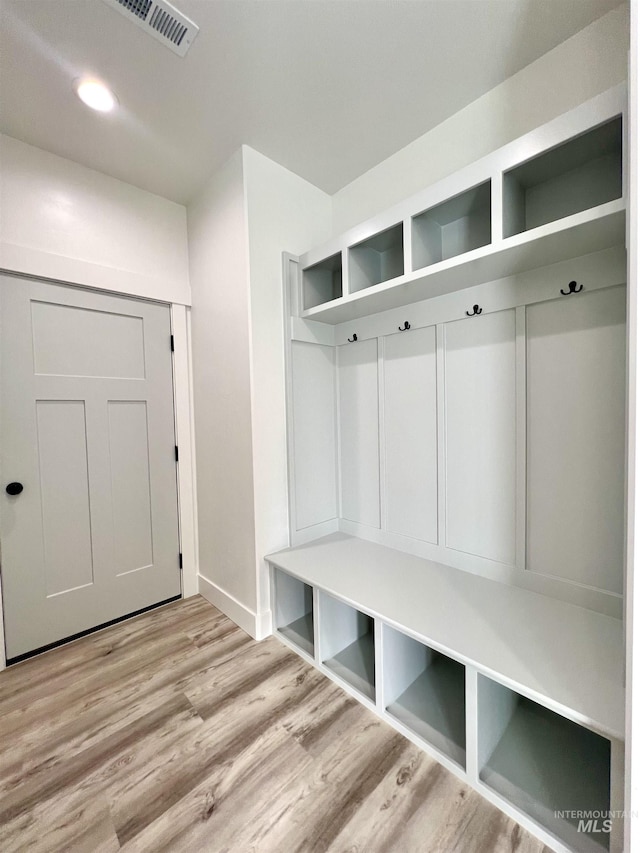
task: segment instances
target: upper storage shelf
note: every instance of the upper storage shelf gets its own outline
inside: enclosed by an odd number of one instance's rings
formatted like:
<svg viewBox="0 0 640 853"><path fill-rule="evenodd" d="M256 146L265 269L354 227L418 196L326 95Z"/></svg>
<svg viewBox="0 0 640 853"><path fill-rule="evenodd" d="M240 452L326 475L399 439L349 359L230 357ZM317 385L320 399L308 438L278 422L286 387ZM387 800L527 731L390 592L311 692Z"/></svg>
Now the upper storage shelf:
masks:
<svg viewBox="0 0 640 853"><path fill-rule="evenodd" d="M350 291L356 292L402 275L404 271L403 248L403 231L402 224L398 224L387 230L368 239L349 249Z"/></svg>
<svg viewBox="0 0 640 853"><path fill-rule="evenodd" d="M300 258L300 292L294 304L301 305L300 317L334 324L463 289L625 243L625 201L623 191L623 119L626 95L624 86L618 86L436 184L380 216Z"/></svg>
<svg viewBox="0 0 640 853"><path fill-rule="evenodd" d="M482 246L490 245L491 239L491 181L486 181L478 187L473 188L412 218L412 269L417 270L464 254Z"/></svg>
<svg viewBox="0 0 640 853"><path fill-rule="evenodd" d="M503 233L506 238L620 198L622 194L622 116L618 117L528 161L503 175Z"/></svg>
<svg viewBox="0 0 640 853"><path fill-rule="evenodd" d="M303 277L304 284L303 288L304 294L304 310L311 309L340 298L343 292L342 277L342 254L338 253L304 270Z"/></svg>

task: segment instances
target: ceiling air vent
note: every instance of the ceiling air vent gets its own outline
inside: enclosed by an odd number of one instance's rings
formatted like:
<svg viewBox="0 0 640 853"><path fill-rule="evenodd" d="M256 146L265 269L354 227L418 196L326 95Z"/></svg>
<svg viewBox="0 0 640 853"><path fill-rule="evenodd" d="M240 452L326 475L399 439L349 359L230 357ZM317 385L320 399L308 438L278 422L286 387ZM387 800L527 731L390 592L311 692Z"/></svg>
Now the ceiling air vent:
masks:
<svg viewBox="0 0 640 853"><path fill-rule="evenodd" d="M199 30L198 26L164 0L103 0L110 6L120 11L123 15L180 56L184 56L195 38Z"/></svg>

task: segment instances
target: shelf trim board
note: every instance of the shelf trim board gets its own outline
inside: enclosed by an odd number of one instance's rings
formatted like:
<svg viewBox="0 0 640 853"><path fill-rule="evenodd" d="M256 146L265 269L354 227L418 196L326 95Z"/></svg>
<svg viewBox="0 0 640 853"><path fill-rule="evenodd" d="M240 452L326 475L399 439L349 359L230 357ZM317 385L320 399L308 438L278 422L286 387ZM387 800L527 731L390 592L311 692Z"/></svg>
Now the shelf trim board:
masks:
<svg viewBox="0 0 640 853"><path fill-rule="evenodd" d="M516 311L516 492L516 557L515 566L517 571L522 572L526 570L527 479L527 377L526 344L526 306L517 306Z"/></svg>
<svg viewBox="0 0 640 853"><path fill-rule="evenodd" d="M267 561L348 605L375 618L465 665L472 666L495 681L585 727L611 738L624 739L624 709L622 675L622 622L573 605L493 581L343 534L334 534L316 542L270 555ZM487 623L500 627L502 636L486 629ZM592 673L588 682L583 673Z"/></svg>
<svg viewBox="0 0 640 853"><path fill-rule="evenodd" d="M384 684L385 672L384 662L385 626L381 619L374 619L374 660L375 672L378 676L375 686L376 705L376 709L379 715L383 716L385 712L385 688Z"/></svg>
<svg viewBox="0 0 640 853"><path fill-rule="evenodd" d="M491 178L491 244L498 244L503 237L502 228L504 209L502 186L502 171L496 168L492 171Z"/></svg>
<svg viewBox="0 0 640 853"><path fill-rule="evenodd" d="M321 654L320 650L321 640L321 621L322 615L320 611L320 591L318 587L312 586L314 622L314 652L313 661L316 666L321 666Z"/></svg>
<svg viewBox="0 0 640 853"><path fill-rule="evenodd" d="M625 806L624 790L625 782L625 743L614 738L611 742L611 767L610 790L610 807L613 812L623 814ZM624 818L614 819L610 837L610 853L617 853L624 849Z"/></svg>
<svg viewBox="0 0 640 853"><path fill-rule="evenodd" d="M477 786L479 779L479 764L478 760L479 748L478 703L478 673L474 666L465 665L465 702L466 724L466 771L468 780L472 785Z"/></svg>

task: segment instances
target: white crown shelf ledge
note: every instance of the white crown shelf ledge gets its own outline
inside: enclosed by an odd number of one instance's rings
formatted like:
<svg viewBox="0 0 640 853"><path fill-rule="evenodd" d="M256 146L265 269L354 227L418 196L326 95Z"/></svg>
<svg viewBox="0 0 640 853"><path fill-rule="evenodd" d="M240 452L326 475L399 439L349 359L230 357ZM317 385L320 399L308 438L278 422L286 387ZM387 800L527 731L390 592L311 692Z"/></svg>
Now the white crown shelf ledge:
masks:
<svg viewBox="0 0 640 853"><path fill-rule="evenodd" d="M377 217L300 256L299 292L294 313L303 318L334 324L441 295L624 244L625 240L625 197L622 175L625 86L616 87L442 180Z"/></svg>
<svg viewBox="0 0 640 853"><path fill-rule="evenodd" d="M510 237L404 275L395 279L368 287L301 312L301 318L335 324L360 318L395 307L406 305L496 280L624 244L625 238L625 203L622 198Z"/></svg>

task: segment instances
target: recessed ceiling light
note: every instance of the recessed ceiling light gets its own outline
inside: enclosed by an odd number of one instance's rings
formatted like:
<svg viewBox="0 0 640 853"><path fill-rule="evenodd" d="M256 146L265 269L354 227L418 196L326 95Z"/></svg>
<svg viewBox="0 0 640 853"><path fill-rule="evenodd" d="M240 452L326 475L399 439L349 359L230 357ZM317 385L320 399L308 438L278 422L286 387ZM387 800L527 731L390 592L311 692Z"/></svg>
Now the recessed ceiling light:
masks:
<svg viewBox="0 0 640 853"><path fill-rule="evenodd" d="M102 112L108 112L114 109L117 104L117 98L109 89L109 88L98 80L85 78L74 81L74 87L78 96L86 105L95 110Z"/></svg>

